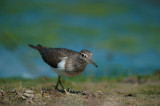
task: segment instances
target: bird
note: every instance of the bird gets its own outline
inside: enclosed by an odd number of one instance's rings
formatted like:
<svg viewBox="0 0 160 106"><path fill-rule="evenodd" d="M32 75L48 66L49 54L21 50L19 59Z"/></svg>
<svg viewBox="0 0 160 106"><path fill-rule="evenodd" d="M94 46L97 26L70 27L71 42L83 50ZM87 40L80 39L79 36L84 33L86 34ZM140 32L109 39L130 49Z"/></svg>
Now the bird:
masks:
<svg viewBox="0 0 160 106"><path fill-rule="evenodd" d="M41 55L43 60L58 74L58 78L57 83L55 87L55 89L59 89L58 88L59 83L60 85L66 93L67 92L63 85L62 84L61 80L61 76L64 76L71 77L80 75L85 69L88 63L92 63L95 67L99 67L98 66L92 59L92 55L91 51L84 49L79 52L70 49L62 48L51 48L43 46L42 46L39 44L35 46L31 44L28 44L28 46L38 51L39 51L40 55Z"/></svg>

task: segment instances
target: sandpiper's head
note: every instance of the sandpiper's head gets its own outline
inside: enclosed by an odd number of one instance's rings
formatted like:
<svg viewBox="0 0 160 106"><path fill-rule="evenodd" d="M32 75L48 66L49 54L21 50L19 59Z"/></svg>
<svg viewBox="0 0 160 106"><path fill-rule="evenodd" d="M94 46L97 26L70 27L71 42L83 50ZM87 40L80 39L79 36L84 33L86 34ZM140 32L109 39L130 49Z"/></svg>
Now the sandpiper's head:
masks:
<svg viewBox="0 0 160 106"><path fill-rule="evenodd" d="M88 50L81 50L80 53L80 58L82 59L87 63L91 63L96 67L98 67L94 61L92 59L92 53Z"/></svg>

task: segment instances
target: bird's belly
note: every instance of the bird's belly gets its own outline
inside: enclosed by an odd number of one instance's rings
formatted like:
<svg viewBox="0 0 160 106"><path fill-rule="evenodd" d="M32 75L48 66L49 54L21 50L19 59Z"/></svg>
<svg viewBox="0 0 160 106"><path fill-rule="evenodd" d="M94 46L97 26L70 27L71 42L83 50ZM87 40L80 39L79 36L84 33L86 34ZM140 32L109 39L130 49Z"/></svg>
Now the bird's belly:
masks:
<svg viewBox="0 0 160 106"><path fill-rule="evenodd" d="M53 69L57 74L61 76L65 76L70 77L79 75L84 71L67 71L61 70L57 68L53 68Z"/></svg>

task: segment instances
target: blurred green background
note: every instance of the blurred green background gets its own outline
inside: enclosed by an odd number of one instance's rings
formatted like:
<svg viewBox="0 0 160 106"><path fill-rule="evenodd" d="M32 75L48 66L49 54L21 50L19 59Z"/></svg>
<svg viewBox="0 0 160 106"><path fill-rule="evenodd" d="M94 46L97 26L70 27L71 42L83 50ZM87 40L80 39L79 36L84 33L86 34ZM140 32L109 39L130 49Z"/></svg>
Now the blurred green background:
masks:
<svg viewBox="0 0 160 106"><path fill-rule="evenodd" d="M25 0L1 0L0 3L0 78L11 77L33 78L43 76L54 77L56 75L48 65L43 62L38 52L28 47L28 44L32 44L36 45L39 44L50 47L56 47L67 48L79 51L83 49L90 49L93 53L93 59L100 67L97 69L89 63L83 75L98 76L114 76L145 75L153 73L160 70L160 4L159 0L120 0L60 0L33 0L29 1Z"/></svg>

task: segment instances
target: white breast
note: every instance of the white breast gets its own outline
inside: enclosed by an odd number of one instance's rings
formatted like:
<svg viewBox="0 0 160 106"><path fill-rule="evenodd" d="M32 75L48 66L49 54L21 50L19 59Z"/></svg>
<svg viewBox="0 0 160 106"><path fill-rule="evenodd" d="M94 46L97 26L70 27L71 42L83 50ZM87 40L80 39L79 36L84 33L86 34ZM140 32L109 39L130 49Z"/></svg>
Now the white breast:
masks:
<svg viewBox="0 0 160 106"><path fill-rule="evenodd" d="M64 57L60 63L58 63L57 68L61 70L65 70L65 65L67 57Z"/></svg>
<svg viewBox="0 0 160 106"><path fill-rule="evenodd" d="M58 63L57 68L53 68L56 73L61 76L68 76L68 75L65 71L65 67L66 59L69 57L64 57L60 63Z"/></svg>

